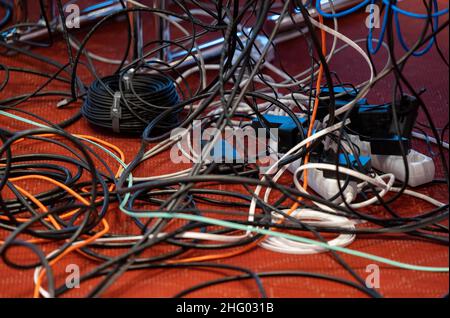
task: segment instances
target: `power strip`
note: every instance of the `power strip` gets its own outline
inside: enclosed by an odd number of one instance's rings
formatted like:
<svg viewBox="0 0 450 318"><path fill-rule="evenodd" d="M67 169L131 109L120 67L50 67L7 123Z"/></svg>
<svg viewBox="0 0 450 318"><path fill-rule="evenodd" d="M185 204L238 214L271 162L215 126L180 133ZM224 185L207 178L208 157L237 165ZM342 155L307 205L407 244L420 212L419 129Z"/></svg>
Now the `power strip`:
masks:
<svg viewBox="0 0 450 318"><path fill-rule="evenodd" d="M390 173L394 174L397 180L404 182L406 173L403 159L401 156L387 155L375 155L371 154L371 150L370 143L365 141L361 141L359 137L355 135L350 136L352 142L356 144L361 149L361 155L371 156L372 167L385 173ZM407 156L409 174L408 185L412 187L416 187L433 181L435 176L435 167L433 159L417 151L411 149Z"/></svg>
<svg viewBox="0 0 450 318"><path fill-rule="evenodd" d="M337 179L325 178L322 171L318 169L308 169L308 186L312 189L323 198L327 200L331 199L341 192L339 186ZM340 184L343 191L344 196L346 199L347 203L351 203L356 197L358 193L357 188L357 182L353 181L348 182L347 186L345 188L345 180L339 180ZM293 175L300 165L300 160L297 160L289 165L288 169ZM341 194L331 202L338 204L343 202Z"/></svg>

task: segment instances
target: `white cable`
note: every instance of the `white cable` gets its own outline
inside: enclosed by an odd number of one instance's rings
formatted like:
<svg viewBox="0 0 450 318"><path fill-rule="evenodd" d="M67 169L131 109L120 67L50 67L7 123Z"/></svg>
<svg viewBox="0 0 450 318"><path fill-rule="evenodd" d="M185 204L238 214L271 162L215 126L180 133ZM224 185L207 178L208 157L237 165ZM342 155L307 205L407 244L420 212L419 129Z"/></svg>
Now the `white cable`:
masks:
<svg viewBox="0 0 450 318"><path fill-rule="evenodd" d="M352 231L356 230L355 223L346 218L341 216L337 216L308 209L296 209L291 215L292 217L297 219L306 224L322 228L340 228ZM282 253L302 255L309 254L314 254L328 251L327 249L310 244L296 242L288 239L269 236L258 245L264 248L275 252ZM331 246L336 246L345 247L351 244L355 240L356 236L355 234L340 234L338 237L327 242ZM284 219L280 216L273 218L274 222ZM289 212L286 210L282 212ZM273 215L276 216L275 212Z"/></svg>
<svg viewBox="0 0 450 318"><path fill-rule="evenodd" d="M180 76L176 79L176 82L179 84L186 78L200 71L200 70L197 65L187 70ZM220 69L220 65L216 64L208 64L204 65L204 67L205 70L218 70ZM205 80L203 82L203 89L205 89L207 84L206 78L205 76Z"/></svg>
<svg viewBox="0 0 450 318"><path fill-rule="evenodd" d="M288 167L285 166L280 169L278 167L279 162L283 160L289 156L301 150L305 146L315 140L325 135L341 128L344 124L343 122L339 122L339 123L317 132L317 133L305 139L301 142L291 149L274 163L270 166L266 172L267 176L276 173L276 175L272 177L273 182L277 182L278 180ZM249 208L248 217L248 221L253 222L256 209L256 204L257 202L255 197L253 197ZM254 196L259 197L263 187L259 184L254 191ZM266 189L266 195L271 191L270 187ZM266 177L264 175L261 179L261 181L266 181ZM250 230L246 234L251 235ZM348 120L345 124L349 124Z"/></svg>
<svg viewBox="0 0 450 318"><path fill-rule="evenodd" d="M177 236L177 238L182 239L192 239L199 240L223 242L228 243L232 243L246 238L246 235L238 236L232 236L213 234L197 232L184 232ZM123 237L100 238L91 243L91 244L111 242L136 241L141 240L144 236L127 236ZM35 285L36 285L40 274L42 270L42 266L37 266L34 271L33 280ZM39 290L40 294L45 298L50 298L50 295L46 289L40 286ZM57 249L47 254L46 258L49 259L60 251ZM80 241L76 241L70 246L77 246L85 242ZM167 234L165 233L159 233L156 237L161 237ZM149 238L150 239L154 238L154 235L150 235Z"/></svg>
<svg viewBox="0 0 450 318"><path fill-rule="evenodd" d="M293 82L291 78L281 83L269 82L268 84L276 88L287 88L301 85L311 80L311 70L308 69L299 74L291 77L294 78L301 78L303 79ZM325 58L327 65L333 57L336 47L338 38L334 35L332 46L329 54ZM338 22L336 18L333 18L334 26L336 33L338 33ZM318 69L315 70L313 76L316 77L319 71L317 66L314 67ZM334 7L332 3L331 4L332 12L334 12ZM312 17L310 21L315 21ZM304 78L301 77L307 76ZM316 22L320 24L320 22Z"/></svg>
<svg viewBox="0 0 450 318"><path fill-rule="evenodd" d="M413 130L412 135L413 137L418 139L433 143L437 145L439 145L438 144L437 140L433 137L427 135L414 131ZM446 142L442 141L441 143L443 148L449 149L449 144Z"/></svg>
<svg viewBox="0 0 450 318"><path fill-rule="evenodd" d="M412 196L427 202L438 207L442 207L446 205L448 204L446 204L441 202L429 196L412 190L406 189L405 189L403 193L407 195ZM401 188L393 187L389 190L395 192L400 192Z"/></svg>
<svg viewBox="0 0 450 318"><path fill-rule="evenodd" d="M118 65L122 64L122 60L118 60L105 57L99 55L91 52L85 49L84 50L84 54L88 56L90 59L107 64ZM70 35L69 37L69 43L76 51L80 51L80 47Z"/></svg>
<svg viewBox="0 0 450 318"><path fill-rule="evenodd" d="M373 185L381 189L380 193L378 194L380 198L383 198L387 192L389 192L393 185L395 181L395 176L392 174L386 174L381 176L375 175L375 178L372 178L366 175L351 169L343 167L339 167L339 174L345 174L364 181ZM307 193L307 191L303 188L303 184L300 183L298 175L304 170L311 169L319 169L323 170L336 171L336 166L331 164L317 163L310 163L301 166L294 172L294 183L298 190ZM350 203L349 205L354 209L365 207L378 202L378 197L374 197L365 201L357 203ZM314 203L318 206L324 210L334 212L335 210L328 207L328 206L315 202ZM389 178L387 183L383 180L386 178Z"/></svg>

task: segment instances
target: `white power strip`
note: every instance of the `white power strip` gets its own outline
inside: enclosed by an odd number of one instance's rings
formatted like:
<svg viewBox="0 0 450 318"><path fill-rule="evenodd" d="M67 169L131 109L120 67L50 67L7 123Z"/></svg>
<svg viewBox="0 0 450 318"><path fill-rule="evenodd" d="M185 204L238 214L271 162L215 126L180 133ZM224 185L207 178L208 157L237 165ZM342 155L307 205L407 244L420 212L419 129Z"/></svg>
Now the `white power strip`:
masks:
<svg viewBox="0 0 450 318"><path fill-rule="evenodd" d="M318 194L325 199L329 200L335 196L340 193L339 185L337 179L325 178L322 171L317 169L308 169L308 186L312 189ZM342 189L344 190L343 193L347 203L351 203L355 199L357 195L357 182L351 180L344 189L345 181L346 180L340 180L340 184ZM297 170L300 164L300 160L297 160L289 165L288 170L293 173ZM336 203L334 204L339 204L343 202L341 194L336 199L331 202Z"/></svg>
<svg viewBox="0 0 450 318"><path fill-rule="evenodd" d="M372 167L385 173L393 173L398 181L405 181L405 176L406 172L402 156L382 155L371 155L370 142L361 141L358 136L351 135L352 142L359 146L362 155L369 156L371 157ZM432 158L425 155L414 150L411 150L407 156L409 174L408 185L414 187L429 183L435 178L435 166Z"/></svg>

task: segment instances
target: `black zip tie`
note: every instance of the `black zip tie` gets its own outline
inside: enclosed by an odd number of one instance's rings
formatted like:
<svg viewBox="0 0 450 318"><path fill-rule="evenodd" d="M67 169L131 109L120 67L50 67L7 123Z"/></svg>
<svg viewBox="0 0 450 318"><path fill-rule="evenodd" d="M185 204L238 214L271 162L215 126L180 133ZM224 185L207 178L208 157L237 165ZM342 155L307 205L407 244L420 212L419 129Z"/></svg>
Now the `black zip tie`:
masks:
<svg viewBox="0 0 450 318"><path fill-rule="evenodd" d="M121 93L119 92L115 92L114 97L114 101L111 110L112 128L114 132L119 133L120 133L120 120L122 116L121 105L120 107Z"/></svg>

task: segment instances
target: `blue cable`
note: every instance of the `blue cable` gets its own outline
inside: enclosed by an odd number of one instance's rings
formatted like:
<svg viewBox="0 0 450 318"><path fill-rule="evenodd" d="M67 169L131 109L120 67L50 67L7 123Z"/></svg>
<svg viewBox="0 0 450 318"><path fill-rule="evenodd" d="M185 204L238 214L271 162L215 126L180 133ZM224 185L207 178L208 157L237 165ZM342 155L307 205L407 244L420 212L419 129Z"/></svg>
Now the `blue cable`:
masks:
<svg viewBox="0 0 450 318"><path fill-rule="evenodd" d="M374 48L373 43L374 42L373 35L373 28L369 28L368 41L368 48L371 54L376 54L381 48L386 31L388 14L388 10L392 9L395 23L399 40L404 50L409 51L410 49L403 37L399 17L399 13L409 17L419 19L428 19L430 15L424 14L420 14L404 10L393 4L392 4L390 0L383 0L383 2L386 6L386 12L384 17L382 26L377 44ZM365 6L369 4L374 5L376 0L365 0L353 7L338 13L331 14L323 11L321 5L321 0L316 0L316 9L320 14L326 18L339 18L353 13ZM448 8L439 11L437 0L433 0L434 12L431 16L434 20L434 29L437 29L439 25L439 17L444 15L450 12ZM435 37L433 37L424 49L420 51L413 52L412 55L417 57L422 56L431 50L435 42Z"/></svg>
<svg viewBox="0 0 450 318"><path fill-rule="evenodd" d="M402 14L413 18L422 19L428 19L429 16L426 14L420 14L408 11L401 9L395 5L391 4L389 0L383 0L383 4L384 3L389 6L394 10L394 12ZM435 18L446 14L449 12L449 8L447 8L440 11L438 11L432 14L431 17Z"/></svg>
<svg viewBox="0 0 450 318"><path fill-rule="evenodd" d="M405 51L410 51L410 49L403 37L401 30L401 27L399 19L399 13L395 11L394 12L394 20L396 25L397 31L397 35L401 44ZM432 37L426 47L422 50L413 52L412 55L418 57L422 56L430 51L434 45L435 41L435 37ZM436 16L433 18L434 22L434 30L438 29L439 25L439 16ZM435 11L439 13L438 4L437 0L433 0L433 3Z"/></svg>
<svg viewBox="0 0 450 318"><path fill-rule="evenodd" d="M362 8L371 2L373 5L374 1L372 0L364 0L359 4L353 7L338 13L333 14L331 13L327 13L322 10L321 4L321 0L316 0L316 9L323 17L330 18L339 18L347 15L353 13ZM394 12L402 14L413 18L422 19L428 19L428 14L420 14L404 10L395 5L391 4L389 0L383 0L383 3L387 6L393 8ZM450 8L447 8L440 11L438 11L432 14L433 18L439 17L448 13ZM331 1L333 0L328 0Z"/></svg>
<svg viewBox="0 0 450 318"><path fill-rule="evenodd" d="M316 0L316 10L323 16L327 18L338 18L355 12L368 4L373 5L375 4L375 0L366 0L355 6L351 8L338 13L332 14L327 13L322 10L321 5L321 0ZM383 40L385 34L387 22L387 15L386 13L383 23L378 42L375 48L373 48L373 28L369 28L368 43L369 50L371 54L376 54L382 46ZM386 6L387 10L389 10L390 6Z"/></svg>
<svg viewBox="0 0 450 318"><path fill-rule="evenodd" d="M355 12L368 4L374 0L365 0L359 4L353 7L338 13L333 14L324 12L321 7L321 0L316 0L316 9L320 14L321 15L326 18L339 18Z"/></svg>
<svg viewBox="0 0 450 318"><path fill-rule="evenodd" d="M0 1L0 7L4 9L5 13L3 17L0 20L0 28L2 28L6 25L7 25L10 20L11 20L13 8L11 4L5 1L1 0Z"/></svg>
<svg viewBox="0 0 450 318"><path fill-rule="evenodd" d="M377 44L375 48L373 48L373 28L369 28L368 41L368 48L371 54L376 54L379 50L381 48L386 31L386 28L388 20L388 12L390 9L390 7L386 5L386 12L384 16L383 22L379 38ZM374 4L375 0L372 0L372 4Z"/></svg>

